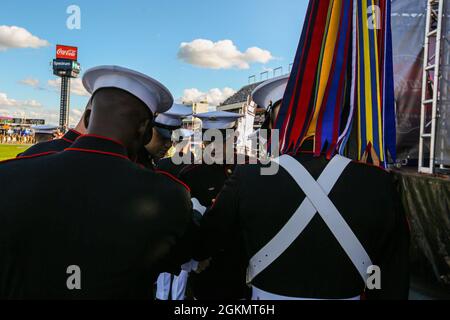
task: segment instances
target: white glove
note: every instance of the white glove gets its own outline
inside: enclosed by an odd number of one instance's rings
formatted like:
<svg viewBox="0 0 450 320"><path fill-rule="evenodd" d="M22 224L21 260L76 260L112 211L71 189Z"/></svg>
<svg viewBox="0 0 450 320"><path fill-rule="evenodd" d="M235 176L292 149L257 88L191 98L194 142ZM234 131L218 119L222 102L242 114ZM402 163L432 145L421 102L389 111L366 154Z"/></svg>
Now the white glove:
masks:
<svg viewBox="0 0 450 320"><path fill-rule="evenodd" d="M199 201L195 198L192 198L191 201L193 206L193 210L197 211L198 212L203 216L207 209L206 207L201 205Z"/></svg>
<svg viewBox="0 0 450 320"><path fill-rule="evenodd" d="M181 268L184 272L185 271L189 273L189 272L197 270L199 262L195 261L196 260L191 260L191 261L182 265Z"/></svg>

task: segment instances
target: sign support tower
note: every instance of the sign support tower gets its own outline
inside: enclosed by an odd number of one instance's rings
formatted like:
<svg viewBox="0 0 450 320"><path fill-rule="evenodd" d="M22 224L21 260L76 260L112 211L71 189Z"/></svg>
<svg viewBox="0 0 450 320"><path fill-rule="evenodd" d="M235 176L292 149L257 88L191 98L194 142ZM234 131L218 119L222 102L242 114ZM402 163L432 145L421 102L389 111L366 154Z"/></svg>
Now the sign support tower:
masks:
<svg viewBox="0 0 450 320"><path fill-rule="evenodd" d="M77 60L78 56L78 47L73 47L61 45L57 45L56 50L56 59L53 60L53 74L61 78L61 87L60 110L59 124L61 132L66 132L69 128L70 102L70 89L71 79L79 76L81 69L80 65Z"/></svg>

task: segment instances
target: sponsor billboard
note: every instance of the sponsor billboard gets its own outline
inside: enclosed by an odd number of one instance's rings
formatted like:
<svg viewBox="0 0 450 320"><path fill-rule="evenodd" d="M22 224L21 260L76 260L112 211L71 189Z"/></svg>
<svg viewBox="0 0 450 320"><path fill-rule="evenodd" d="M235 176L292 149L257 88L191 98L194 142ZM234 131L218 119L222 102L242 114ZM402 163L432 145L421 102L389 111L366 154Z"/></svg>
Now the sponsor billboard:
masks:
<svg viewBox="0 0 450 320"><path fill-rule="evenodd" d="M67 60L60 60L54 59L53 62L53 68L55 69L62 70L71 70L73 65L73 61Z"/></svg>
<svg viewBox="0 0 450 320"><path fill-rule="evenodd" d="M56 58L59 59L64 59L76 61L78 57L78 49L77 47L61 45L57 45L56 48Z"/></svg>
<svg viewBox="0 0 450 320"><path fill-rule="evenodd" d="M66 60L54 59L53 62L53 68L59 70L73 70L77 71L81 70L81 68L80 64L76 61Z"/></svg>

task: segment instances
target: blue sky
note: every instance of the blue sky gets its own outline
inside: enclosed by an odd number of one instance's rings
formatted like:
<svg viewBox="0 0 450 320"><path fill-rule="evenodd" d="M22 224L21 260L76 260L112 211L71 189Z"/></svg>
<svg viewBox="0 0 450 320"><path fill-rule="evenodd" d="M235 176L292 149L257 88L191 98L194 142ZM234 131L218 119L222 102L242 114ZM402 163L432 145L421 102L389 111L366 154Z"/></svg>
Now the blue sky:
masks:
<svg viewBox="0 0 450 320"><path fill-rule="evenodd" d="M79 47L79 61L84 69L103 64L114 64L136 69L158 79L168 87L176 98L184 97L186 89L196 89L191 94L205 93L214 88L218 88L222 94L224 88L238 89L246 84L250 75L259 74L267 68L283 66L286 71L295 54L308 1L304 0L231 0L226 1L210 0L175 0L157 1L149 0L87 1L83 0L63 1L49 1L2 0L0 7L0 26L24 28L34 36L47 41L49 45L36 48L1 48L5 35L0 32L0 114L21 109L34 111L33 115L46 117L58 110L59 92L48 82L56 78L52 75L50 64L55 55L55 44L60 43ZM229 62L219 46L205 53L196 47L200 44L192 42L197 39L209 40L211 45L223 40L231 40L236 47L231 54L239 54L237 62ZM66 21L69 16L66 12L67 7L73 4L81 8L81 30L69 30L66 26ZM72 108L81 110L88 98L80 95L79 89L72 97ZM182 43L188 43L184 58L180 59L178 55ZM253 54L245 54L247 49L254 47L260 48ZM209 57L218 53L220 57ZM224 44L228 49L230 42ZM20 82L27 79L26 84Z"/></svg>

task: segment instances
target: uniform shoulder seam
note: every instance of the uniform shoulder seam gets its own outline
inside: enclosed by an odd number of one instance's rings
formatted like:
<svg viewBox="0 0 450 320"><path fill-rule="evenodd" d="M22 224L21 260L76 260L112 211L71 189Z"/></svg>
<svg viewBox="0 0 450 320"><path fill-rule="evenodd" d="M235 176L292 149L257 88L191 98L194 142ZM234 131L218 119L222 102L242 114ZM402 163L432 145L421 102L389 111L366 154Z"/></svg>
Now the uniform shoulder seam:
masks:
<svg viewBox="0 0 450 320"><path fill-rule="evenodd" d="M155 173L163 175L167 177L181 185L185 188L186 188L189 193L191 192L191 190L189 186L185 183L171 174L165 171L161 170L155 170Z"/></svg>
<svg viewBox="0 0 450 320"><path fill-rule="evenodd" d="M33 155L25 156L21 156L14 158L1 161L0 160L0 164L3 164L11 162L20 160L36 158L58 153L59 152L54 151L50 151L48 152L40 153Z"/></svg>

